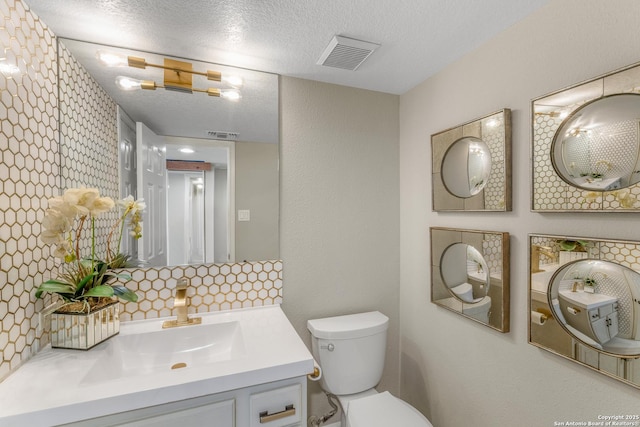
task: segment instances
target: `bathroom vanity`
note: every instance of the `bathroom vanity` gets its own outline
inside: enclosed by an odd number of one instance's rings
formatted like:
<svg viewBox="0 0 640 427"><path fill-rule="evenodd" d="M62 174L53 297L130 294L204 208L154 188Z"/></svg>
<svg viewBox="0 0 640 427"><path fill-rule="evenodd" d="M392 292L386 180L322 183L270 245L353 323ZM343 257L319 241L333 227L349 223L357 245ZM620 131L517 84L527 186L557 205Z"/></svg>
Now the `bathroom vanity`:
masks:
<svg viewBox="0 0 640 427"><path fill-rule="evenodd" d="M617 299L606 295L583 292L573 292L569 290L559 290L559 304L562 312L568 324L595 341L601 344L608 342L618 334L618 304Z"/></svg>
<svg viewBox="0 0 640 427"><path fill-rule="evenodd" d="M26 363L0 385L0 426L44 426L61 425L84 426L198 426L243 427L264 426L277 427L306 425L306 375L314 370L313 358L278 305L263 307L193 315L202 317L201 325L162 329L163 319L136 321L122 324L120 334L88 351L63 350L47 348Z"/></svg>

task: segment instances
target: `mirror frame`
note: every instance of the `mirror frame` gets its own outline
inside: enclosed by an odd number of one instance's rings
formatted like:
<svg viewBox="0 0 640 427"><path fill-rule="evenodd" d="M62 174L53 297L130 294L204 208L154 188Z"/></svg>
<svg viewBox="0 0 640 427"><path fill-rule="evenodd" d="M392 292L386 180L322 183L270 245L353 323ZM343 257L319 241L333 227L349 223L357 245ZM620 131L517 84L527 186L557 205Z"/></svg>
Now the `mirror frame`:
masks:
<svg viewBox="0 0 640 427"><path fill-rule="evenodd" d="M528 306L529 310L528 333L528 340L530 344L600 373L640 389L640 354L627 355L617 354L591 346L569 332L566 326L558 319L552 306L552 298L550 294L550 286L558 271L565 265L587 259L606 261L636 271L640 271L640 241L631 241L556 235L529 234L529 263ZM557 260L557 268L545 272L546 283L539 283L534 278L533 257L534 245L547 247L558 253ZM558 242L577 242L586 247L584 251L576 252L572 250L562 252ZM555 265L553 260L546 259L539 265ZM630 379L624 377L625 373L632 375L635 370L635 376Z"/></svg>
<svg viewBox="0 0 640 427"><path fill-rule="evenodd" d="M430 227L431 265L431 302L440 307L444 308L483 325L503 333L509 332L510 328L510 256L509 233L492 231L474 230L440 227ZM464 307L472 305L465 303L453 296L449 288L445 285L441 270L441 258L448 248L457 243L467 244L482 254L489 267L489 295L492 300L492 307L488 324L463 312ZM493 307L499 305L493 301L499 301L501 310L495 312ZM499 279L502 283L493 283Z"/></svg>
<svg viewBox="0 0 640 427"><path fill-rule="evenodd" d="M539 97L531 101L531 124L532 128L531 153L531 210L541 212L640 212L640 182L625 188L606 191L583 189L570 184L558 175L552 160L553 143L556 139L556 132L566 121L571 119L575 111L587 104L612 95L640 92L640 63L638 63Z"/></svg>
<svg viewBox="0 0 640 427"><path fill-rule="evenodd" d="M432 171L432 211L498 211L512 211L511 182L511 151L512 139L511 110L506 108L496 112L431 135ZM442 177L441 171L445 156L453 145L465 137L475 137L488 144L491 154L492 169L487 182L483 189L473 196L466 198L458 197L447 190ZM487 127L493 120L498 120L500 125L490 134L491 138L483 139L483 133L488 135Z"/></svg>

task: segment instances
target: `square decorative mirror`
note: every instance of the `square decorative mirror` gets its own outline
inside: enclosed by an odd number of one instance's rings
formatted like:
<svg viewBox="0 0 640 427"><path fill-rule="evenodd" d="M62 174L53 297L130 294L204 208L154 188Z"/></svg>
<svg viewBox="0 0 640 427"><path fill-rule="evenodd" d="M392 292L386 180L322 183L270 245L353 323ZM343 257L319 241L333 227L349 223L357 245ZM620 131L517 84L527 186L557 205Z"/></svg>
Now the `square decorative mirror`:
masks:
<svg viewBox="0 0 640 427"><path fill-rule="evenodd" d="M480 231L433 227L430 229L431 243L431 301L435 304L502 332L509 332L509 304L510 300L509 283L509 233L500 232Z"/></svg>
<svg viewBox="0 0 640 427"><path fill-rule="evenodd" d="M532 210L546 212L579 211L597 212L640 211L640 92L640 64L632 66L545 96L532 101Z"/></svg>
<svg viewBox="0 0 640 427"><path fill-rule="evenodd" d="M530 314L529 329L529 343L636 387L640 388L640 242L546 235L529 235L530 270L529 303Z"/></svg>
<svg viewBox="0 0 640 427"><path fill-rule="evenodd" d="M511 211L511 114L508 108L435 134L431 135L432 157L432 205L434 211Z"/></svg>

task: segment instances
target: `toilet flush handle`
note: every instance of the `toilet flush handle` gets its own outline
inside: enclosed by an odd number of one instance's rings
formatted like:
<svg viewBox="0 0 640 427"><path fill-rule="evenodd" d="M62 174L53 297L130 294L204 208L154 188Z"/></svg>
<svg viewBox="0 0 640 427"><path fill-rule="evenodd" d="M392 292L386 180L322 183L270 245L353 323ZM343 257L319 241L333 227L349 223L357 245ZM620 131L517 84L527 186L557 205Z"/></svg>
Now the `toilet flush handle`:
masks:
<svg viewBox="0 0 640 427"><path fill-rule="evenodd" d="M320 347L321 349L325 349L331 352L334 351L335 347L333 343L329 343L328 345L321 345Z"/></svg>

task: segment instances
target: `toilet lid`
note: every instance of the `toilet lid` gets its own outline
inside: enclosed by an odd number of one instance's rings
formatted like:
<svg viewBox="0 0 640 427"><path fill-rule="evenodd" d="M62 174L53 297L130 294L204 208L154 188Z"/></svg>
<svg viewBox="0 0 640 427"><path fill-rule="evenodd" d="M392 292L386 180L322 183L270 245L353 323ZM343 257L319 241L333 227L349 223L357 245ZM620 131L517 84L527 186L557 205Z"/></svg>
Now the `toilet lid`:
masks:
<svg viewBox="0 0 640 427"><path fill-rule="evenodd" d="M354 400L349 403L347 414L347 427L387 427L391 426L414 427L432 427L432 424L419 412L409 404L395 397L388 392L385 392Z"/></svg>

